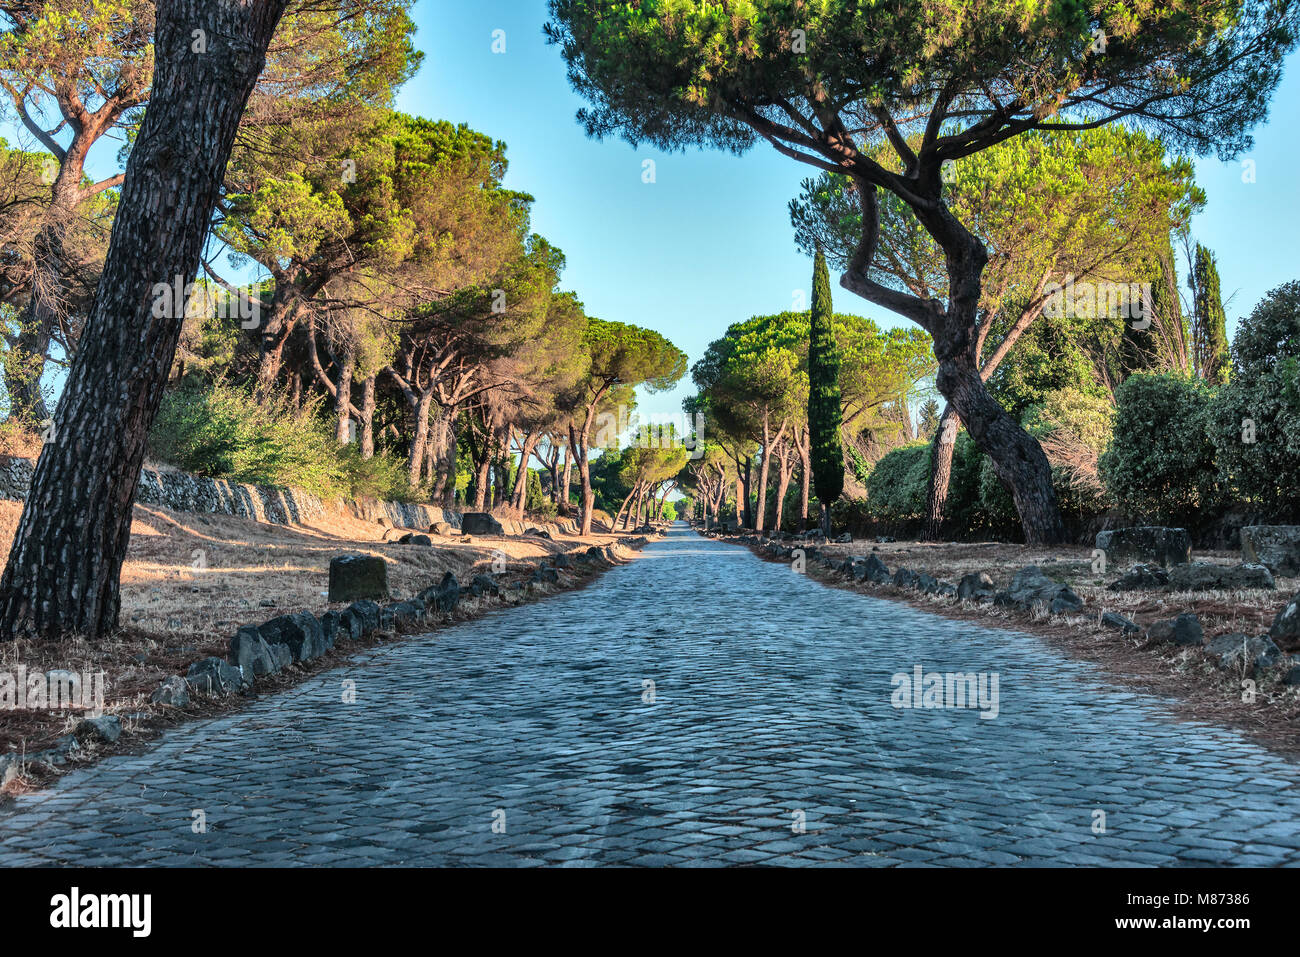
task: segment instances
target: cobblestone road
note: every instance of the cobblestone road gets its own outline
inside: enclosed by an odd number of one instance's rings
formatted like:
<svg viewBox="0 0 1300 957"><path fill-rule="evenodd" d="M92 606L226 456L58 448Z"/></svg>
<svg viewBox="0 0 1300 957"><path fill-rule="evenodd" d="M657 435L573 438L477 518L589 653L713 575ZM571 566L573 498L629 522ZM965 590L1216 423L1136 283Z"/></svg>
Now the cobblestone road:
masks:
<svg viewBox="0 0 1300 957"><path fill-rule="evenodd" d="M1108 686L1091 666L1065 659L1032 637L949 621L901 605L823 586L736 548L680 530L588 588L357 656L346 665L229 717L179 727L141 755L110 758L0 812L0 864L122 865L707 865L1300 864L1300 768L1228 731L1174 721L1162 701ZM998 717L986 720L971 708L897 709L891 675L924 671L998 673ZM345 681L355 682L356 703L342 703ZM206 833L193 833L194 811L204 812Z"/></svg>

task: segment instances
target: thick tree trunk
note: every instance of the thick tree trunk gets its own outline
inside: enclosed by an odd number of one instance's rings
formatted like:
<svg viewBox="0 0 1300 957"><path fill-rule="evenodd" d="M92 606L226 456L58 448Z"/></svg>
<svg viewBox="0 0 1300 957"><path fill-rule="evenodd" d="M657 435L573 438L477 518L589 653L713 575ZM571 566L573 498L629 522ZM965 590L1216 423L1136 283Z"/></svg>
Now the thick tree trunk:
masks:
<svg viewBox="0 0 1300 957"><path fill-rule="evenodd" d="M456 412L453 407L441 407L431 423L430 432L430 448L429 453L433 460L434 469L430 501L434 503L442 503L443 507L450 507L449 497L454 496L456 456L456 445L453 427L455 423Z"/></svg>
<svg viewBox="0 0 1300 957"><path fill-rule="evenodd" d="M744 526L749 529L755 529L753 509L751 498L752 466L752 458L745 458L742 483L744 496L743 508L744 520Z"/></svg>
<svg viewBox="0 0 1300 957"><path fill-rule="evenodd" d="M10 399L10 415L33 424L41 424L50 417L40 383L48 357L52 335L60 313L66 310L67 278L68 267L65 246L69 226L74 221L81 196L81 183L88 150L105 131L101 124L79 127L59 165L59 170L51 186L50 205L44 214L44 221L33 241L33 260L28 301L19 316L17 344L10 354L19 360L12 370L6 362L5 377Z"/></svg>
<svg viewBox="0 0 1300 957"><path fill-rule="evenodd" d="M959 420L956 411L951 404L947 404L941 416L932 442L931 457L931 473L928 487L925 538L932 541L940 540L943 529L943 517L951 479L954 449Z"/></svg>
<svg viewBox="0 0 1300 957"><path fill-rule="evenodd" d="M41 454L0 585L0 638L27 634L55 640L77 632L98 639L116 629L120 602L119 578L129 539L133 502L151 424L158 408L182 327L184 308L158 310L155 285L194 276L238 125L287 0L163 0L157 7L154 91L129 159L107 257L86 328L56 415L54 437ZM204 30L207 53L192 52L194 30Z"/></svg>
<svg viewBox="0 0 1300 957"><path fill-rule="evenodd" d="M636 494L639 486L634 486L627 496L625 497L613 519L616 527L628 509L633 498Z"/></svg>
<svg viewBox="0 0 1300 957"><path fill-rule="evenodd" d="M938 367L935 385L960 416L975 444L991 458L997 477L1011 490L1028 544L1057 544L1064 540L1064 526L1051 480L1050 464L1038 443L989 395L977 367L980 348L979 309L982 296L982 278L989 256L982 242L961 223L939 197L941 188L937 166L917 173L918 197L908 203L922 225L944 251L948 281L947 308L934 299L922 299L879 284L870 275L879 227L878 189L863 179L856 183L864 217L861 242L841 282L849 290L914 320L931 334Z"/></svg>
<svg viewBox="0 0 1300 957"><path fill-rule="evenodd" d="M1050 465L1039 443L1024 431L988 392L973 362L961 355L940 361L937 377L938 388L955 408L975 444L990 457L995 473L1012 494L1028 544L1048 545L1061 543L1066 535L1051 477Z"/></svg>
<svg viewBox="0 0 1300 957"><path fill-rule="evenodd" d="M473 511L483 512L487 506L490 482L491 466L490 456L485 454L476 464L475 471Z"/></svg>

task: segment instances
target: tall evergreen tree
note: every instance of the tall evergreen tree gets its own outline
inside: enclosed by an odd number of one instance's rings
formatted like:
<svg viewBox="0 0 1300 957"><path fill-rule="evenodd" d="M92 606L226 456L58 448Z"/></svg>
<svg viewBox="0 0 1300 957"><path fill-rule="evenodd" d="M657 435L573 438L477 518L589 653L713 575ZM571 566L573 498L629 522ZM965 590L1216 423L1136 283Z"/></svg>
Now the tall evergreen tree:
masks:
<svg viewBox="0 0 1300 957"><path fill-rule="evenodd" d="M823 530L830 535L830 505L842 494L844 471L840 431L842 412L839 378L841 360L832 326L833 309L827 266L822 250L818 248L815 253L810 328L809 359L809 421L813 486L823 510Z"/></svg>
<svg viewBox="0 0 1300 957"><path fill-rule="evenodd" d="M1226 333L1226 317L1221 295L1219 274L1213 253L1198 242L1190 282L1194 295L1193 340L1195 367L1201 378L1209 384L1223 384L1227 379L1230 356Z"/></svg>

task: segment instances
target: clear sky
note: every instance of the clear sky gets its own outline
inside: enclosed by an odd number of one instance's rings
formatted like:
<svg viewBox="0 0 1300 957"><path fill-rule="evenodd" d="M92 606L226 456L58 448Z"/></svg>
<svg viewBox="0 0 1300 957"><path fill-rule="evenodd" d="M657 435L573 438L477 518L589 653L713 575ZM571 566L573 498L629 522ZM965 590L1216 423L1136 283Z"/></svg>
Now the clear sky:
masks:
<svg viewBox="0 0 1300 957"><path fill-rule="evenodd" d="M713 150L667 154L614 139L591 141L574 119L582 101L569 87L561 54L541 33L547 17L546 0L422 0L414 7L417 46L426 53L421 72L403 89L398 106L408 112L467 124L508 144L508 186L534 194L534 228L565 251L568 262L562 285L577 292L591 315L651 327L666 335L694 359L734 321L793 308L793 291L810 289L811 263L794 246L786 205L812 170L761 145L740 158ZM1254 184L1242 183L1242 166L1208 158L1197 163L1197 175L1208 196L1207 208L1193 224L1193 234L1218 256L1231 336L1237 317L1248 313L1267 290L1300 276L1294 225L1300 218L1300 189L1294 157L1300 154L1300 55L1293 55L1285 78L1273 100L1270 124L1256 131ZM833 285L837 309L869 316L885 327L905 322ZM642 397L642 411L678 413L681 397L691 391L688 378L675 392ZM643 160L655 160L656 182L642 183ZM494 30L505 30L506 53L492 53Z"/></svg>

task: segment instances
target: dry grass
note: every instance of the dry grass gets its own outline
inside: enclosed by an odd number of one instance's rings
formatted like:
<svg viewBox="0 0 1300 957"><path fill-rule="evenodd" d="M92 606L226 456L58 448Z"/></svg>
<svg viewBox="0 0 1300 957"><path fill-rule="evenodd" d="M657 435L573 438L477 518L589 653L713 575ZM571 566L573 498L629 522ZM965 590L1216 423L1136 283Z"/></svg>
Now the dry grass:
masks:
<svg viewBox="0 0 1300 957"><path fill-rule="evenodd" d="M0 671L13 673L23 665L30 674L62 667L79 673L103 671L107 677L105 711L123 718L123 741L141 738L181 719L237 708L240 699L198 699L185 711L152 704L148 698L166 676L185 673L191 663L209 656L226 657L229 641L239 626L298 611L322 612L345 606L327 601L329 559L345 551L375 554L388 559L390 591L395 599L410 597L452 571L463 584L478 571L500 571L503 583L527 578L538 561L587 545L615 543L617 535L497 538L430 535L435 547L396 544L382 540L389 529L339 512L312 524L286 527L226 516L194 514L136 505L128 557L122 572L121 632L93 643L74 636L58 642L0 642ZM82 715L45 711L0 711L0 754L12 751L29 754L47 748L70 729ZM295 665L257 687L258 693L294 683L346 653L342 647L319 661ZM0 561L6 558L21 510L21 503L0 500ZM470 618L501 600L465 598L452 620ZM581 566L563 575L563 587L581 586L597 572ZM8 785L5 794L27 786L22 775ZM93 760L98 752L92 747L75 762Z"/></svg>

